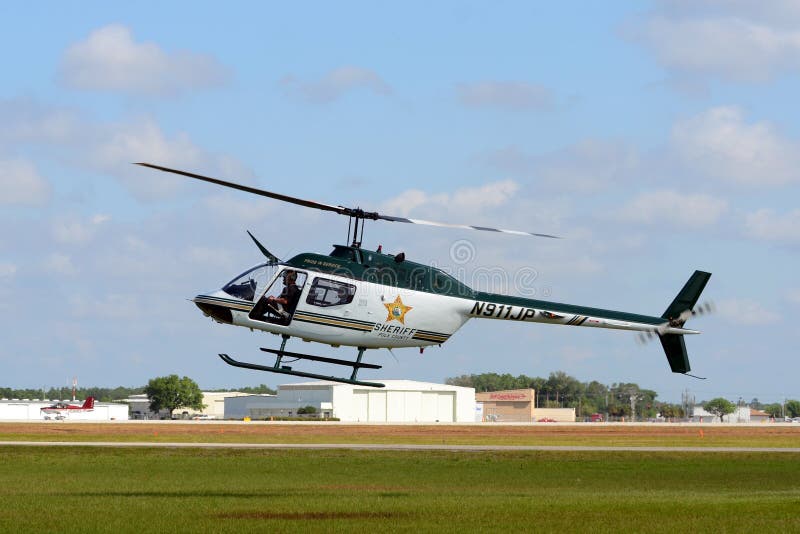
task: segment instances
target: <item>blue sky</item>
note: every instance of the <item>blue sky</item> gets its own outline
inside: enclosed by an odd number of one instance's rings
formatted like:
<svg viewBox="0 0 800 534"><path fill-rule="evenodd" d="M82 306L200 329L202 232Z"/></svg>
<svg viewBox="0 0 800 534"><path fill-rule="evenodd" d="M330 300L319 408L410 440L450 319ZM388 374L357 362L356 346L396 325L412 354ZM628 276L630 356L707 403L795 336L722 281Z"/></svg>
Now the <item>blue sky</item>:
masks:
<svg viewBox="0 0 800 534"><path fill-rule="evenodd" d="M442 381L445 377L490 371L543 376L560 369L583 380L638 383L673 401L687 388L699 398L798 398L798 332L790 326L800 307L800 283L796 276L800 243L800 112L791 95L800 94L800 10L794 2L708 2L406 3L401 9L364 2L284 4L161 3L0 6L0 122L0 384L13 387L61 386L77 376L82 385L141 385L151 377L174 373L191 376L204 388L280 383L280 379L227 367L215 356L219 351L252 360L274 337L211 323L186 299L219 286L261 258L244 231L249 229L282 258L305 250L323 252L345 238L344 220L134 167L131 162L149 160L329 203L360 206L396 215L558 234L566 239L554 241L375 223L367 226L365 244L439 266L477 286L487 272L504 274L508 293L659 315L695 268L714 272L703 298L716 302L717 314L688 323L705 333L687 340L693 368L706 382L671 374L659 345L639 346L627 332L472 321L440 349L396 351L399 363L384 350L370 355L385 368L374 377ZM350 353L319 346L315 352L343 357Z"/></svg>

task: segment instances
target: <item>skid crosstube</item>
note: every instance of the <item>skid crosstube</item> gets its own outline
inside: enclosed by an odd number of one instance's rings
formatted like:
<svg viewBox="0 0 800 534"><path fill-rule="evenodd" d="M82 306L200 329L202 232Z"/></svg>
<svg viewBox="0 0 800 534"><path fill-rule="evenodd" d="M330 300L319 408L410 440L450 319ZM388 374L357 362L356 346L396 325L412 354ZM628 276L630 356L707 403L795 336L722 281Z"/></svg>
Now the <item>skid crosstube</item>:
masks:
<svg viewBox="0 0 800 534"><path fill-rule="evenodd" d="M220 358L226 363L233 366L255 370L315 379L333 381L355 385L380 388L385 387L382 383L362 381L358 380L293 370L287 366L275 367L237 361L226 354L219 354ZM322 357L297 354L268 349L261 349L266 351L275 353L279 356L284 356L307 359L340 365L352 366L355 370L359 367L376 368L382 367L376 365Z"/></svg>
<svg viewBox="0 0 800 534"><path fill-rule="evenodd" d="M276 349L260 348L261 351L291 358L306 359L306 360L317 361L350 367L359 368L378 369L382 368L382 366L374 364L331 358L284 351Z"/></svg>

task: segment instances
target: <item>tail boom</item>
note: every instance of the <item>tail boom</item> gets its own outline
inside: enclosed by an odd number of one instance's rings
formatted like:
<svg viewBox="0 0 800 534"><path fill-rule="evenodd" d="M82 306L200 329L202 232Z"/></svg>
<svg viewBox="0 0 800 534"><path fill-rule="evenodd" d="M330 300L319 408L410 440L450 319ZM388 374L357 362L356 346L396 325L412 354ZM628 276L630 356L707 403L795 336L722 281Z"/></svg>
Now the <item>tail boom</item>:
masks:
<svg viewBox="0 0 800 534"><path fill-rule="evenodd" d="M658 336L673 372L685 374L691 370L683 336L701 332L683 327L685 322L712 274L701 271L695 271L661 317L650 316L618 311L595 308L480 292L475 292L475 301L468 301L469 307L465 306L464 311L469 318L478 318L541 323L647 332Z"/></svg>
<svg viewBox="0 0 800 534"><path fill-rule="evenodd" d="M661 317L636 314L625 312L558 303L489 293L476 293L477 300L472 302L468 312L469 318L476 318L563 325L651 332L666 322ZM697 333L696 331L669 326L666 332L677 334Z"/></svg>

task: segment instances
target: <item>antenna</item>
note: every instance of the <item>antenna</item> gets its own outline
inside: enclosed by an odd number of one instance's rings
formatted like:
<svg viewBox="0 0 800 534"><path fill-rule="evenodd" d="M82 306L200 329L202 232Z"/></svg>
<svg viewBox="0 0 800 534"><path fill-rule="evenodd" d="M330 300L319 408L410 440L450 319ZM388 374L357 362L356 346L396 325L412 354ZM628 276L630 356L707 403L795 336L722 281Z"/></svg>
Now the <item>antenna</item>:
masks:
<svg viewBox="0 0 800 534"><path fill-rule="evenodd" d="M77 381L77 377L74 376L72 379L72 401L76 401L76 395Z"/></svg>

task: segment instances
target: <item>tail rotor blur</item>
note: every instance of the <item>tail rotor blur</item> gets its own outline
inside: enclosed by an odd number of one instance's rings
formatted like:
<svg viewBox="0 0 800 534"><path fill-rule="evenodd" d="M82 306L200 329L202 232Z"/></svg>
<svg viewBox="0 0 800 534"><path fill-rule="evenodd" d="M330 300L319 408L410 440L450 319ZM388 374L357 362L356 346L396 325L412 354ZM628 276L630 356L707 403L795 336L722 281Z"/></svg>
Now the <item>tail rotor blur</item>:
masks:
<svg viewBox="0 0 800 534"><path fill-rule="evenodd" d="M643 345L657 339L666 332L669 327L682 327L689 318L697 316L704 316L712 314L716 312L716 307L713 302L707 301L697 306L693 309L687 309L680 313L677 317L654 327L650 331L641 332L636 335L636 340L638 344Z"/></svg>

